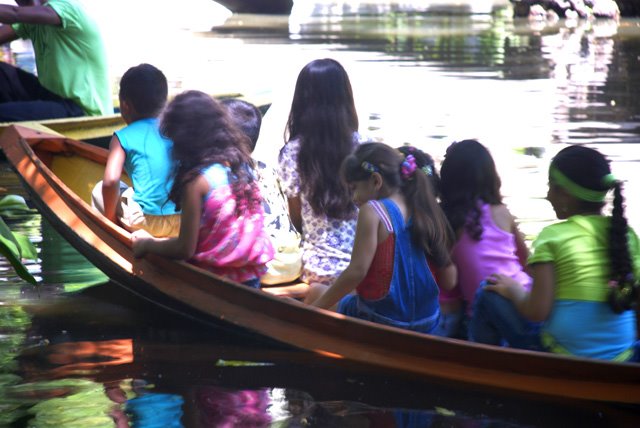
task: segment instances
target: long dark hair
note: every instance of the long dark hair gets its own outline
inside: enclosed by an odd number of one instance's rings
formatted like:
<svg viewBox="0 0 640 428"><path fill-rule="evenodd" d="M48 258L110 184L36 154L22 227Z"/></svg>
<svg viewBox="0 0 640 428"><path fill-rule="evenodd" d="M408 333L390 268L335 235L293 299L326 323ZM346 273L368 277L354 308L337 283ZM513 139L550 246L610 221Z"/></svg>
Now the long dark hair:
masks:
<svg viewBox="0 0 640 428"><path fill-rule="evenodd" d="M465 140L451 144L448 148L440 172L440 195L442 207L453 229L457 232L463 227L474 240L481 240L483 229L480 221L481 213L481 203L495 205L503 203L500 191L501 183L493 158L487 149L476 140Z"/></svg>
<svg viewBox="0 0 640 428"><path fill-rule="evenodd" d="M374 171L363 167L363 162L370 164L382 177L386 186L392 189L400 189L406 201L412 221L411 235L414 242L422 248L430 259L438 266L446 266L450 263L449 250L451 246L453 235L449 225L436 199L435 192L426 171L426 165L418 160L427 158L420 155L420 151L413 147L405 149L413 156L416 162L417 168L409 177L401 175L401 169L406 158L404 154L399 151L381 143L367 143L359 146L352 155L348 156L344 161L341 168L341 175L346 183L351 183L368 179Z"/></svg>
<svg viewBox="0 0 640 428"><path fill-rule="evenodd" d="M169 197L179 208L185 186L199 175L203 169L214 163L219 163L230 167L229 179L236 202L236 211L238 215L254 211L260 204L258 187L250 171L253 165L248 149L249 138L239 130L229 116L225 107L210 96L200 91L187 91L176 96L169 104L161 117L160 128L162 134L173 141L174 181Z"/></svg>
<svg viewBox="0 0 640 428"><path fill-rule="evenodd" d="M302 69L298 77L290 112L285 131L285 140L299 138L300 146L297 167L301 182L301 191L307 198L315 214L323 214L331 218L344 219L354 216L355 208L352 203L349 191L336 173L336 169L341 163L354 149L354 134L358 129L358 120L349 78L344 68L334 59L319 59L311 62Z"/></svg>
<svg viewBox="0 0 640 428"><path fill-rule="evenodd" d="M610 268L611 292L609 296L609 302L613 310L617 313L630 309L637 303L638 295L638 287L637 280L634 276L628 241L628 223L624 213L624 199L622 195L622 185L620 181L615 181L612 185L604 180L611 172L608 160L598 151L584 146L574 145L563 149L552 160L550 168L555 168L576 184L590 190L605 192L613 188L614 192L612 216L609 231L609 254ZM599 212L602 208L605 202L591 202L575 198L579 203L579 209L586 213Z"/></svg>

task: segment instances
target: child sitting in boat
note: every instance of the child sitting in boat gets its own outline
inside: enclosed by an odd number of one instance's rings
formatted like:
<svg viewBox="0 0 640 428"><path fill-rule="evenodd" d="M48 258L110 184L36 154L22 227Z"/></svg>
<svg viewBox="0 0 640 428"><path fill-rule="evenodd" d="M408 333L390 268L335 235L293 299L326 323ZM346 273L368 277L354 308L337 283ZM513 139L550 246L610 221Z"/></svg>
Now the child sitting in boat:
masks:
<svg viewBox="0 0 640 428"><path fill-rule="evenodd" d="M409 145L405 145L397 148L404 156L412 155L416 162L417 167L426 173L436 198L439 198L440 188L440 178L433 158L428 154ZM457 283L457 269L453 263L449 269L439 269L429 260L429 267L433 274L440 292L440 297L445 293L454 288ZM432 332L432 334L441 336L445 335L438 331L442 328L443 323L439 321L438 328ZM442 299L440 299L440 321L442 321L443 313ZM449 241L454 242L453 231L448 228L452 235Z"/></svg>
<svg viewBox="0 0 640 428"><path fill-rule="evenodd" d="M263 206L265 214L265 228L270 237L275 251L273 260L267 263L268 271L261 277L261 282L268 285L287 283L295 280L300 276L302 264L302 250L300 246L301 237L293 225L288 210L286 199L281 189L275 170L261 161L254 159L259 187L263 200ZM251 144L249 148L252 153L254 149L259 136L262 118L260 110L254 105L246 101L235 98L228 98L220 101L227 108L232 119L249 138Z"/></svg>
<svg viewBox="0 0 640 428"><path fill-rule="evenodd" d="M167 107L162 117L160 128L162 133L173 141L174 180L169 197L182 211L179 237L173 238L162 238L152 237L142 231L135 232L132 236L134 253L138 258L147 253L153 253L172 258L188 260L195 265L235 281L258 288L260 278L266 271L266 263L273 258L273 248L263 225L263 208L258 186L253 174L248 138L232 121L223 105L208 95L198 91L187 91L177 96Z"/></svg>
<svg viewBox="0 0 640 428"><path fill-rule="evenodd" d="M439 269L448 270L454 269L449 257L449 246L452 235L445 217L438 204L427 176L431 172L417 167L414 155L405 156L398 151L382 143L367 143L359 146L354 153L346 158L342 166L342 177L352 187L354 203L360 207L353 251L349 265L331 286L313 285L305 302L321 308L336 308L340 313L384 324L426 333L432 332L437 325L439 316L438 287L428 265L429 260ZM442 272L443 278L449 274Z"/></svg>
<svg viewBox="0 0 640 428"><path fill-rule="evenodd" d="M109 154L103 180L96 185L92 193L92 204L110 220L119 224L130 231L142 229L157 237L177 236L180 225L180 216L174 203L167 199L172 184L171 173L172 164L171 155L172 141L160 135L157 117L165 106L168 92L167 79L160 70L150 64L141 64L127 70L121 79L119 92L121 115L128 126L114 133L110 143ZM121 180L123 168L131 179L133 186L128 188Z"/></svg>
<svg viewBox="0 0 640 428"><path fill-rule="evenodd" d="M528 251L515 219L503 203L500 191L501 183L494 161L489 151L476 140L466 140L452 144L448 149L440 170L440 191L441 205L456 235L456 240L452 252L452 259L458 270L457 286L451 291L441 293L440 300L442 315L437 335L467 339L467 321L472 315L472 307L476 292L483 280L493 273L499 273L515 279L526 287L530 287L531 279L525 271L526 259Z"/></svg>
<svg viewBox="0 0 640 428"><path fill-rule="evenodd" d="M358 122L351 85L347 73L340 63L332 59L319 59L311 62L302 69L297 80L286 129L288 140L279 153L279 175L283 190L288 199L289 209L293 223L302 234L303 248L303 263L301 279L307 283L331 284L349 263L355 232L357 211L351 200L349 189L342 183L337 170L344 159L352 153L359 141Z"/></svg>
<svg viewBox="0 0 640 428"><path fill-rule="evenodd" d="M533 285L530 291L514 278L496 273L488 277L488 283L478 295L470 331L476 341L498 345L504 338L511 346L545 350L558 353L609 360L637 360L638 355L633 356L633 346L636 339L636 315L633 307L638 301L638 279L640 274L640 245L637 235L627 224L620 181L615 180L605 157L594 149L576 145L564 148L552 160L549 170L549 188L547 197L560 222L544 228L533 244L533 251L528 260L533 276ZM612 216L602 215L606 195L612 188L614 192Z"/></svg>

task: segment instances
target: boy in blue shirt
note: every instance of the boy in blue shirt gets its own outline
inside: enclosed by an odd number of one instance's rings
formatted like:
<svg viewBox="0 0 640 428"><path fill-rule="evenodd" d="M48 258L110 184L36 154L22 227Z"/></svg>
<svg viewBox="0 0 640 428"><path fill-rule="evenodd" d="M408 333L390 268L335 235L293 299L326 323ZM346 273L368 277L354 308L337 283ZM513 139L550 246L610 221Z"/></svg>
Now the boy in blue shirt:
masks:
<svg viewBox="0 0 640 428"><path fill-rule="evenodd" d="M93 205L109 219L130 231L142 229L157 237L173 237L179 234L180 216L174 203L167 199L172 185L172 161L171 156L172 142L161 135L158 126L158 117L166 103L168 91L167 80L163 73L154 66L147 64L141 64L126 71L121 80L119 93L121 114L127 125L113 135L103 181L97 184L93 191ZM133 187L128 189L121 181L123 169L132 181Z"/></svg>

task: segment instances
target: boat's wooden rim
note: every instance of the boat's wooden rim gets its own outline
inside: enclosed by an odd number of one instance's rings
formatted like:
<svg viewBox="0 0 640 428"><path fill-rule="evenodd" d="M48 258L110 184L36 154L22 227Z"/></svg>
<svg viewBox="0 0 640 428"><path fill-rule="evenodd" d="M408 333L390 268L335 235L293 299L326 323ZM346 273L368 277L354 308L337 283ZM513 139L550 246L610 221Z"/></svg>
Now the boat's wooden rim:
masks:
<svg viewBox="0 0 640 428"><path fill-rule="evenodd" d="M379 325L308 306L293 300L281 298L228 281L183 262L170 261L153 255L140 259L133 258L128 233L109 222L68 189L36 154L53 150L63 153L74 153L98 160L106 156L106 150L20 126L12 126L0 136L0 145L32 194L56 227L63 229L63 236L86 251L85 255L117 281L130 284L133 289L147 287L186 304L202 313L286 343L330 357L362 362L390 370L397 370L437 380L452 381L489 388L565 398L634 403L640 403L640 365L609 362L489 346L431 336ZM180 284L166 280L174 277Z"/></svg>
<svg viewBox="0 0 640 428"><path fill-rule="evenodd" d="M105 146L115 131L122 128L127 125L121 115L119 113L115 114L96 116L87 116L41 120L37 121L7 122L0 122L0 133L12 125L17 125L49 132L54 131L68 138L79 140L106 140L106 142L102 142ZM264 113L270 105L270 101L264 95L256 94L250 96L246 96L240 93L231 92L227 93L212 94L212 96L218 99L233 98L243 99L254 104Z"/></svg>

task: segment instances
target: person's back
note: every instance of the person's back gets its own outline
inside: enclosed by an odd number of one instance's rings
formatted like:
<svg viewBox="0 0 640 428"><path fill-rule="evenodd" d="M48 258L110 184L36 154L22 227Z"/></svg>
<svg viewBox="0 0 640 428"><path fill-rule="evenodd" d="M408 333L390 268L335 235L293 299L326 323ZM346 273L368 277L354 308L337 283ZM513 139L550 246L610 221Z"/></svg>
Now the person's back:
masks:
<svg viewBox="0 0 640 428"><path fill-rule="evenodd" d="M489 344L500 344L505 342L514 347L609 360L640 360L636 332L636 305L639 297L640 247L637 235L629 226L625 217L621 183L613 177L608 160L596 150L578 145L571 145L560 151L553 159L549 168L549 190L547 196L560 222L544 228L534 242L528 264L533 276L532 289L528 291L518 282L504 275L493 274L487 278L487 285L479 292L476 300L475 313L470 326L470 335L473 340ZM602 215L607 193L614 191L612 216Z"/></svg>
<svg viewBox="0 0 640 428"><path fill-rule="evenodd" d="M229 179L231 169L217 162L201 170L201 174L206 180L209 186L209 191L203 200L203 208L199 228L198 241L195 252L190 260L194 264L217 274L239 282L245 282L260 277L265 274L267 269L266 264L274 254L264 249L271 246L268 235L265 233L262 208L254 210L242 216L236 215L239 206L233 191L233 184ZM257 188L251 198L259 199Z"/></svg>
<svg viewBox="0 0 640 428"><path fill-rule="evenodd" d="M169 196L181 209L181 226L179 235L175 238L159 239L139 231L132 234L134 254L139 257L149 252L188 261L212 272L252 287L260 287L260 276L266 272L266 263L273 258L273 246L264 228L262 202L252 168L253 163L250 156L248 138L231 119L226 108L210 96L199 91L188 91L175 97L162 114L161 129L174 143L172 155L176 168L173 184Z"/></svg>
<svg viewBox="0 0 640 428"><path fill-rule="evenodd" d="M423 250L412 237L412 222L405 220L397 204L392 199L384 199L377 201L368 201L377 212L388 231L389 237L379 245L366 277L356 288L356 292L362 298L357 310L367 312L371 321L417 331L431 332L439 316L438 297L438 287L430 270Z"/></svg>
<svg viewBox="0 0 640 428"><path fill-rule="evenodd" d="M624 359L629 352L629 344L634 342L636 337L635 313L629 310L620 314L613 312L607 302L609 289L607 285L610 277L608 236L612 218L600 215L575 215L562 222L554 224L543 229L535 241L532 255L528 263L546 262L553 260L555 275L554 304L548 319L542 324L542 344L553 352L605 359ZM640 246L637 235L629 228L628 237L628 246L635 278L640 277Z"/></svg>
<svg viewBox="0 0 640 428"><path fill-rule="evenodd" d="M128 230L144 229L156 236L176 236L179 231L179 215L174 204L168 197L172 184L172 172L173 166L171 156L172 142L161 135L157 117L166 102L168 88L166 78L161 71L149 64L142 64L131 68L124 74L120 84L121 113L128 125L115 133L110 144L110 151L103 182L94 189L94 205L113 221L117 220ZM120 179L124 169L132 182L133 187L121 193Z"/></svg>
<svg viewBox="0 0 640 428"><path fill-rule="evenodd" d="M264 162L254 159L256 173L264 208L264 226L271 239L275 252L273 260L267 263L268 270L261 278L262 284L280 284L296 280L300 275L302 264L302 250L300 246L301 238L292 223L288 211L286 199L283 193L275 170ZM226 106L232 119L249 138L251 143L250 152L254 149L259 136L262 116L258 108L252 104L240 99L233 98L221 99L222 104Z"/></svg>
<svg viewBox="0 0 640 428"><path fill-rule="evenodd" d="M279 155L279 174L284 192L288 199L289 210L293 223L303 236L303 259L302 280L308 283L330 284L349 264L355 231L356 210L350 199L349 191L340 180L337 169L346 156L354 150L358 142L358 120L354 104L351 86L345 70L338 62L330 59L320 59L307 64L299 74L287 126L288 140Z"/></svg>
<svg viewBox="0 0 640 428"><path fill-rule="evenodd" d="M429 170L417 166L416 157L420 152L414 148L406 155L382 143L367 143L359 146L342 164L342 177L353 190L353 201L360 207L357 230L352 257L348 267L331 286L314 285L305 302L324 308L331 307L338 299L337 312L391 326L427 333L431 333L437 326L439 317L438 286L429 267L429 260L447 278L453 266L450 262L448 252L451 236L447 222L439 206L428 178ZM354 289L356 294L346 294Z"/></svg>
<svg viewBox="0 0 640 428"><path fill-rule="evenodd" d="M105 47L97 26L93 19L86 13L80 3L74 0L48 0L44 6L52 8L60 18L60 25L45 25L33 23L20 23L12 25L16 35L21 38L30 39L33 43L39 81L46 89L63 98L72 100L80 106L87 115L99 115L112 114L113 110Z"/></svg>
<svg viewBox="0 0 640 428"><path fill-rule="evenodd" d="M516 236L506 227L500 227L494 220L494 216L500 216L504 217L509 215L508 211L504 205L491 205L479 201L480 211L479 225L482 229L481 239L474 239L465 227L452 249L452 259L458 269L458 287L466 306L467 315L472 316L472 306L476 292L480 284L491 274L497 273L506 275L530 287L531 279L524 271L517 254Z"/></svg>
<svg viewBox="0 0 640 428"><path fill-rule="evenodd" d="M502 201L500 190L501 183L492 156L484 146L475 140L466 140L449 145L440 171L441 199L442 207L457 237L452 252L452 259L458 270L458 281L455 289L441 293L440 298L443 311L441 336L467 337L466 322L473 314L473 306L477 290L488 275L496 273L504 274L519 281L528 286L532 281L523 269L528 251L514 219Z"/></svg>
<svg viewBox="0 0 640 428"><path fill-rule="evenodd" d="M141 207L143 213L158 216L176 214L175 204L167 199L169 190L171 186L171 174L172 168L170 155L172 142L159 133L159 118L145 118L133 122L126 127L115 132L126 155L124 169L132 180L134 191L134 199Z"/></svg>

